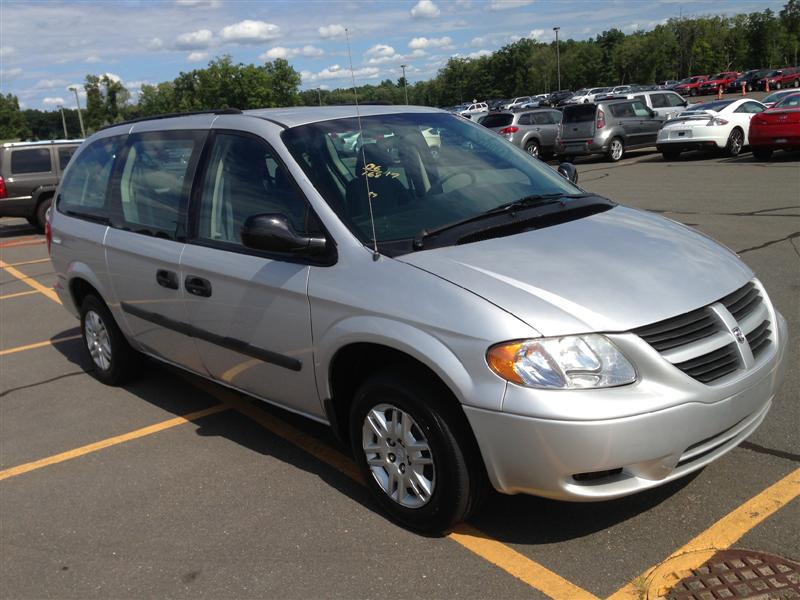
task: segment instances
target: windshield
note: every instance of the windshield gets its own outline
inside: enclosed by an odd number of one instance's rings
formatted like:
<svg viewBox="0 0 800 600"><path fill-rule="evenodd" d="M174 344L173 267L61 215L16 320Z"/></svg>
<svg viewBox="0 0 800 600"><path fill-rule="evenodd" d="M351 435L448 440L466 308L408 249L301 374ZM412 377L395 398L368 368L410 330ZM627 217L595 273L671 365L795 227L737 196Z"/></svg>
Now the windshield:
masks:
<svg viewBox="0 0 800 600"><path fill-rule="evenodd" d="M779 108L800 107L800 92L796 92L798 93L793 93L786 96L779 102L773 108Z"/></svg>
<svg viewBox="0 0 800 600"><path fill-rule="evenodd" d="M771 94L766 97L761 101L764 103L774 103L778 101L788 94L794 93L795 92L783 90L785 91L778 91Z"/></svg>
<svg viewBox="0 0 800 600"><path fill-rule="evenodd" d="M781 74L781 71L775 70L773 70L766 76L771 77L777 76Z"/></svg>
<svg viewBox="0 0 800 600"><path fill-rule="evenodd" d="M360 130L358 118L347 118L320 122L287 129L282 135L287 148L316 188L340 218L363 243L371 244L373 239L370 218L370 199L374 218L375 236L379 243L411 239L423 229L433 229L480 214L504 204L532 195L573 194L582 191L544 163L530 156L493 132L456 116L434 112L378 115L361 118L362 133L353 147L340 141ZM434 130L437 135L425 134Z"/></svg>
<svg viewBox="0 0 800 600"><path fill-rule="evenodd" d="M484 118L481 122L482 125L488 128L506 127L512 123L514 115L506 113L500 113L498 114L490 114Z"/></svg>

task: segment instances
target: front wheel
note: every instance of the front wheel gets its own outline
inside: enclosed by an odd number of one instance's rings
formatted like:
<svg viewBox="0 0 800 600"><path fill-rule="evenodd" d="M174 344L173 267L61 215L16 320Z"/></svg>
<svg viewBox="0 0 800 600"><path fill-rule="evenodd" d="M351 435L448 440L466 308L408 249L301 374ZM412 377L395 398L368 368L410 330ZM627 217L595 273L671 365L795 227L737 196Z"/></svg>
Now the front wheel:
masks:
<svg viewBox="0 0 800 600"><path fill-rule="evenodd" d="M754 88L753 89L753 85L748 83L746 86L746 91L748 92L752 92Z"/></svg>
<svg viewBox="0 0 800 600"><path fill-rule="evenodd" d="M770 149L753 149L753 155L756 160L763 161L768 160L771 158L773 151Z"/></svg>
<svg viewBox="0 0 800 600"><path fill-rule="evenodd" d="M623 157L624 153L624 145L621 139L617 138L613 138L610 143L606 154L607 158L612 162L617 162Z"/></svg>
<svg viewBox="0 0 800 600"><path fill-rule="evenodd" d="M109 385L119 385L127 381L135 375L140 361L140 356L128 343L104 302L93 294L85 297L80 307L81 325L83 340L95 368L92 372L97 379Z"/></svg>
<svg viewBox="0 0 800 600"><path fill-rule="evenodd" d="M780 90L781 88L782 87L780 82L776 82L775 87L776 90Z"/></svg>
<svg viewBox="0 0 800 600"><path fill-rule="evenodd" d="M418 371L397 369L384 372L369 378L357 392L350 411L350 433L353 455L373 497L392 519L410 529L431 534L440 534L464 519L475 509L482 494L483 479L475 456L470 456L470 446L454 410L442 400L443 390Z"/></svg>
<svg viewBox="0 0 800 600"><path fill-rule="evenodd" d="M536 140L529 140L525 145L525 152L534 157L539 158L540 156L540 146Z"/></svg>
<svg viewBox="0 0 800 600"><path fill-rule="evenodd" d="M690 91L690 96L694 97L695 96L697 95L697 90L694 88L693 87Z"/></svg>
<svg viewBox="0 0 800 600"><path fill-rule="evenodd" d="M731 157L735 157L739 155L744 145L744 137L743 133L740 129L736 128L730 133L725 149L725 153Z"/></svg>

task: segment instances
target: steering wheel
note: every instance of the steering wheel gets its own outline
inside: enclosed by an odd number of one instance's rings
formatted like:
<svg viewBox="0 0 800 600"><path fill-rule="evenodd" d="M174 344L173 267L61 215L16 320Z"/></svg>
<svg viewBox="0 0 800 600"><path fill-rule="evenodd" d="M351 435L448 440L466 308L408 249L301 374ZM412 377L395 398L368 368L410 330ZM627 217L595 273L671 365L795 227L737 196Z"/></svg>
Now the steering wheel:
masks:
<svg viewBox="0 0 800 600"><path fill-rule="evenodd" d="M471 185L476 182L476 178L473 172L469 171L458 171L449 174L439 179L439 185L442 186L449 180L455 177L462 175L468 176L470 180L469 183L459 187L464 187L467 185Z"/></svg>

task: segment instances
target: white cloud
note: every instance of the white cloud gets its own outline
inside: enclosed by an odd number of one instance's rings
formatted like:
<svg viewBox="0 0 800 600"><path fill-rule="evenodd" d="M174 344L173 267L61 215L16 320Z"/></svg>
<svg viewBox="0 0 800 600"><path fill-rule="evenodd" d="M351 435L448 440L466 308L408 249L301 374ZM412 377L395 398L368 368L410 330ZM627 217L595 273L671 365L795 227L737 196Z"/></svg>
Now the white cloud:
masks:
<svg viewBox="0 0 800 600"><path fill-rule="evenodd" d="M530 38L539 40L543 37L545 33L545 29L533 29L529 32L528 37Z"/></svg>
<svg viewBox="0 0 800 600"><path fill-rule="evenodd" d="M9 56L15 53L15 49L14 47L5 45L7 46L1 46L0 49L0 57L4 57Z"/></svg>
<svg viewBox="0 0 800 600"><path fill-rule="evenodd" d="M213 37L213 33L207 29L202 29L196 31L182 34L177 37L175 43L176 48L184 50L194 50L206 48L212 43Z"/></svg>
<svg viewBox="0 0 800 600"><path fill-rule="evenodd" d="M451 37L447 36L444 36L440 38L431 38L421 37L413 38L407 45L412 49L441 48L453 47L453 41Z"/></svg>
<svg viewBox="0 0 800 600"><path fill-rule="evenodd" d="M301 76L304 84L307 84L322 80L340 79L349 78L351 73L349 68L342 68L340 65L336 64L322 70L317 73L313 73L309 71L301 71ZM375 67L365 67L354 70L353 75L357 79L361 78L366 79L377 77L380 71Z"/></svg>
<svg viewBox="0 0 800 600"><path fill-rule="evenodd" d="M218 0L175 0L176 4L180 6L189 6L193 7L200 6L206 6L214 8L220 6L221 2Z"/></svg>
<svg viewBox="0 0 800 600"><path fill-rule="evenodd" d="M8 80L15 79L19 77L23 74L23 69L17 67L9 69L0 71L0 78L4 80Z"/></svg>
<svg viewBox="0 0 800 600"><path fill-rule="evenodd" d="M488 41L486 37L474 37L470 42L469 46L476 47L480 47L486 44L487 40Z"/></svg>
<svg viewBox="0 0 800 600"><path fill-rule="evenodd" d="M432 0L420 0L410 11L411 16L416 19L427 18L434 18L440 15L440 10Z"/></svg>
<svg viewBox="0 0 800 600"><path fill-rule="evenodd" d="M321 49L312 45L306 45L300 48L290 48L279 46L274 47L259 56L259 60L265 61L279 59L289 59L298 56L302 56L314 58L319 57L324 55L324 51Z"/></svg>
<svg viewBox="0 0 800 600"><path fill-rule="evenodd" d="M208 51L192 51L187 57L188 62L202 62L208 59L209 55Z"/></svg>
<svg viewBox="0 0 800 600"><path fill-rule="evenodd" d="M45 97L41 102L45 105L58 106L63 106L65 102L62 97Z"/></svg>
<svg viewBox="0 0 800 600"><path fill-rule="evenodd" d="M85 60L86 64L87 63L93 64L102 62L102 59L97 55L92 55L88 56Z"/></svg>
<svg viewBox="0 0 800 600"><path fill-rule="evenodd" d="M390 57L395 56L396 52L392 46L381 44L376 44L369 49L365 53L366 56L379 57Z"/></svg>
<svg viewBox="0 0 800 600"><path fill-rule="evenodd" d="M331 38L340 38L345 36L345 27L340 24L331 24L326 26L321 26L318 28L318 32L321 37L326 39Z"/></svg>
<svg viewBox="0 0 800 600"><path fill-rule="evenodd" d="M122 78L114 73L107 72L100 76L103 77L108 77L111 81L116 82L122 82Z"/></svg>
<svg viewBox="0 0 800 600"><path fill-rule="evenodd" d="M512 9L517 8L531 4L535 1L533 0L492 0L489 5L489 9L493 11Z"/></svg>
<svg viewBox="0 0 800 600"><path fill-rule="evenodd" d="M274 24L262 21L248 20L243 21L224 27L220 32L221 38L226 41L241 43L258 43L275 39L280 36L280 27Z"/></svg>
<svg viewBox="0 0 800 600"><path fill-rule="evenodd" d="M164 45L162 40L158 37L154 37L147 42L146 47L149 50L158 50L162 49Z"/></svg>
<svg viewBox="0 0 800 600"><path fill-rule="evenodd" d="M481 57L489 55L492 53L490 50L485 49L481 49L481 50L467 54L465 58L474 59L481 58Z"/></svg>
<svg viewBox="0 0 800 600"><path fill-rule="evenodd" d="M37 82L33 87L34 90L43 90L56 88L60 88L64 86L68 83L66 80L56 79L42 79Z"/></svg>

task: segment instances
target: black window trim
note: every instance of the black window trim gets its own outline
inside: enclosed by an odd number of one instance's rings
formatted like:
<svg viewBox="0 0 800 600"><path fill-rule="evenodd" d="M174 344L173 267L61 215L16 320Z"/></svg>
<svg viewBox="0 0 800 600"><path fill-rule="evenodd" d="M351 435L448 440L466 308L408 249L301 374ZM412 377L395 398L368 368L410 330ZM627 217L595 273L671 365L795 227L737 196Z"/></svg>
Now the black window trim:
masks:
<svg viewBox="0 0 800 600"><path fill-rule="evenodd" d="M263 137L244 130L218 128L210 130L196 168L194 174L187 214L186 234L182 240L185 244L217 249L223 251L290 263L326 267L335 265L338 260L337 244L287 167L285 161ZM216 136L222 134L249 138L263 145L286 174L297 195L306 205L322 228L322 232L328 241L328 251L316 256L304 256L287 253L272 252L254 249L235 243L217 240L209 240L198 237L200 213L205 175L210 162Z"/></svg>

